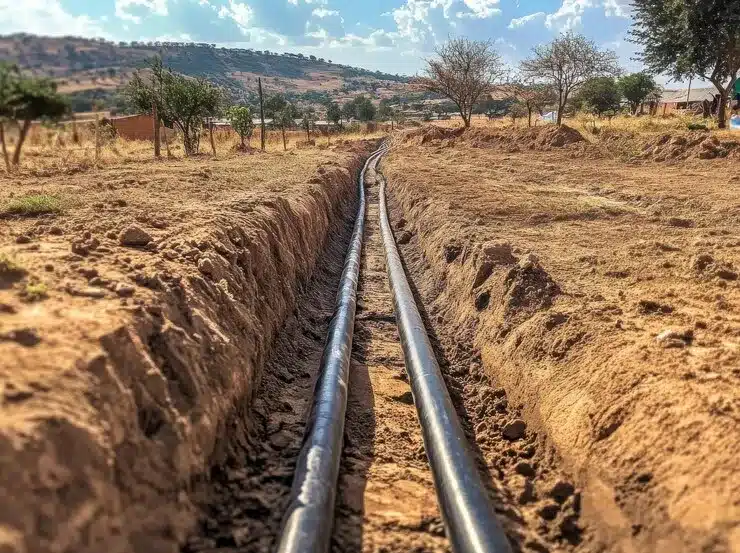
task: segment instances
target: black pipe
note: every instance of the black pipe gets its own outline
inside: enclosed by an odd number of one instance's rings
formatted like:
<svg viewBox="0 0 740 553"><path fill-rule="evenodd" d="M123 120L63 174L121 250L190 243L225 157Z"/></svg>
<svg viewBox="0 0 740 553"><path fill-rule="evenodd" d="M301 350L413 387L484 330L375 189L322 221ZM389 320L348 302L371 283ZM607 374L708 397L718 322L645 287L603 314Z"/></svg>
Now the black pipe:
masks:
<svg viewBox="0 0 740 553"><path fill-rule="evenodd" d="M405 362L415 404L422 428L424 446L432 469L438 500L448 536L454 553L511 553L510 545L498 520L450 397L403 268L388 219L384 178L380 181L380 215L381 231L386 252L387 266Z"/></svg>
<svg viewBox="0 0 740 553"><path fill-rule="evenodd" d="M336 310L329 327L327 340L322 357L319 377L315 386L313 402L304 437L304 441L298 461L291 493L291 501L284 520L280 541L277 549L278 553L326 553L329 547L333 524L337 481L340 463L347 401L348 381L356 307L356 292L359 275L366 206L364 183L365 172L370 165L376 163L383 150L377 150L367 161L359 178L359 204L356 221L346 258L336 302Z"/></svg>

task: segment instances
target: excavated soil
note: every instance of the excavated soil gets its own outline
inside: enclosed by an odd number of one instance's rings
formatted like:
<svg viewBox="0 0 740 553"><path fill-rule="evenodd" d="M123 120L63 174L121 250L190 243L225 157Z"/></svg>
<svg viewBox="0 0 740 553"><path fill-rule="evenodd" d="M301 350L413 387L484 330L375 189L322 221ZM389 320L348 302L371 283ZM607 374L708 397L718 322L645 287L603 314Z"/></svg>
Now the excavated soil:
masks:
<svg viewBox="0 0 740 553"><path fill-rule="evenodd" d="M190 495L192 480L227 458L234 446L246 442L254 422L242 417L258 384L274 341L294 307L299 286L311 277L325 244L354 209L357 174L372 146L366 142L294 153L128 164L57 178L41 178L21 174L0 180L0 496L0 550L20 552L177 551L198 516ZM39 193L51 197L62 210L56 213L15 215L6 207Z"/></svg>
<svg viewBox="0 0 740 553"><path fill-rule="evenodd" d="M531 442L535 451L515 446L494 464L506 493L521 490L515 497L522 519L539 532L539 550L651 552L658 551L737 553L740 549L740 462L736 452L740 437L740 225L740 170L729 160L692 160L669 164L631 164L614 157L595 160L578 144L533 152L513 150L506 141L483 148L459 134L428 143L400 138L380 167L388 180L396 225L403 225L403 253L442 350L472 356L459 375L449 366L446 374L462 383L462 403L483 417L474 429L481 452L488 461L487 443L495 444L509 430ZM509 412L506 425L485 419L504 400Z"/></svg>

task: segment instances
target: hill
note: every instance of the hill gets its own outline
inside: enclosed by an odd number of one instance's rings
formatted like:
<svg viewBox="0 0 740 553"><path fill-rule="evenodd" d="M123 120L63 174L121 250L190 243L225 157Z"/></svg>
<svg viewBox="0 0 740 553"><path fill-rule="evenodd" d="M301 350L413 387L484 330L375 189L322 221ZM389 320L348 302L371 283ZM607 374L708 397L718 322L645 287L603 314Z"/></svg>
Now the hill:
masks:
<svg viewBox="0 0 740 553"><path fill-rule="evenodd" d="M263 86L267 92L281 92L293 101L321 103L330 99L340 102L363 92L376 99L392 97L401 94L408 98L408 77L337 64L329 60L299 54L218 47L214 44L169 42L112 42L104 40L73 37L47 37L25 34L0 36L0 60L16 63L23 69L36 75L50 76L58 81L61 91L70 95L75 111L90 111L94 102L100 102L107 108L123 110L125 106L119 90L128 82L135 70L145 67L150 58L159 54L166 65L183 74L208 78L227 89L235 100L256 101L257 77L263 77Z"/></svg>

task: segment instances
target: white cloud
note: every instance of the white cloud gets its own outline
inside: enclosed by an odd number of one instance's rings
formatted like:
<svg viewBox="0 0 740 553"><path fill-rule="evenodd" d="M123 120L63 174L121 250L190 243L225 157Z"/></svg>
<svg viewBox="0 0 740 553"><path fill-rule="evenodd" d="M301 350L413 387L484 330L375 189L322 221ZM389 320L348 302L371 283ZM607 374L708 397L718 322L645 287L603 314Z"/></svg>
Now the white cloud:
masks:
<svg viewBox="0 0 740 553"><path fill-rule="evenodd" d="M518 18L512 19L509 25L509 29L514 29L519 28L531 22L541 18L545 18L547 14L544 12L537 12Z"/></svg>
<svg viewBox="0 0 740 553"><path fill-rule="evenodd" d="M569 30L581 24L583 13L590 8L603 8L604 12L607 17L628 17L630 9L630 0L563 0L561 7L555 12L546 16L545 25L549 28L555 28L563 30Z"/></svg>
<svg viewBox="0 0 740 553"><path fill-rule="evenodd" d="M253 17L253 11L251 7L244 3L241 3L234 0L229 0L228 5L222 6L218 12L218 16L223 19L228 18L233 19L244 35L251 31L250 23Z"/></svg>
<svg viewBox="0 0 740 553"><path fill-rule="evenodd" d="M315 8L312 12L313 17L323 18L331 16L338 16L340 12L336 10L331 10L324 8Z"/></svg>
<svg viewBox="0 0 740 553"><path fill-rule="evenodd" d="M438 10L441 8L444 19L449 19L450 15L449 12L454 0L406 0L406 4L396 9L391 12L398 30L398 34L409 39L413 42L419 42L425 39L428 33L434 37L434 31L431 21L432 10Z"/></svg>
<svg viewBox="0 0 740 553"><path fill-rule="evenodd" d="M501 14L501 10L497 7L501 0L464 0L464 4L472 11L468 13L458 13L458 17L469 17L483 19Z"/></svg>
<svg viewBox="0 0 740 553"><path fill-rule="evenodd" d="M0 26L4 33L24 32L50 36L75 35L82 36L94 36L109 38L108 34L104 32L99 22L85 15L75 16L65 11L59 0L0 0Z"/></svg>
<svg viewBox="0 0 740 553"><path fill-rule="evenodd" d="M147 9L157 15L164 16L168 15L167 0L115 0L115 14L118 18L136 23L141 23L141 17L131 14L129 10L133 7L138 7Z"/></svg>

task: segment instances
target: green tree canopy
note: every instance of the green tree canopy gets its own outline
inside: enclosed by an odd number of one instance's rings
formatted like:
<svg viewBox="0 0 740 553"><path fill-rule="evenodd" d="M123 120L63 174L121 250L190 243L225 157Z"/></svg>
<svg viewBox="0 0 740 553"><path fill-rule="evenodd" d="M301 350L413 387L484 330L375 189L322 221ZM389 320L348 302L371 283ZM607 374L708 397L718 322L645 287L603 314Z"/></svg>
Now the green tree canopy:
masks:
<svg viewBox="0 0 740 553"><path fill-rule="evenodd" d="M255 127L253 120L251 109L246 106L232 106L227 112L227 117L231 126L240 137L242 150L246 148L246 144L245 141L250 139L253 133Z"/></svg>
<svg viewBox="0 0 740 553"><path fill-rule="evenodd" d="M596 77L585 82L579 90L576 98L576 102L580 108L593 113L600 117L604 115L613 115L620 110L622 95L618 85L615 79L611 77Z"/></svg>
<svg viewBox="0 0 740 553"><path fill-rule="evenodd" d="M640 58L653 73L670 75L677 80L699 76L713 83L720 95L719 128L726 128L727 103L740 71L740 0L633 0L634 22L632 33L633 40L644 47Z"/></svg>
<svg viewBox="0 0 740 553"><path fill-rule="evenodd" d="M335 124L335 125L339 125L341 121L342 117L342 113L341 108L337 102L331 101L327 106L327 120Z"/></svg>
<svg viewBox="0 0 740 553"><path fill-rule="evenodd" d="M624 76L618 82L621 93L627 100L630 106L630 110L633 115L637 113L638 108L654 94L659 88L654 78L650 75L644 72L640 72Z"/></svg>
<svg viewBox="0 0 740 553"><path fill-rule="evenodd" d="M11 171L11 162L5 138L5 122L13 121L19 129L19 137L12 158L12 166L17 166L20 162L21 151L31 125L35 120L48 121L56 121L70 112L70 105L66 98L57 92L56 83L48 79L42 78L28 77L21 74L17 66L5 63L0 63L0 143L7 170Z"/></svg>

